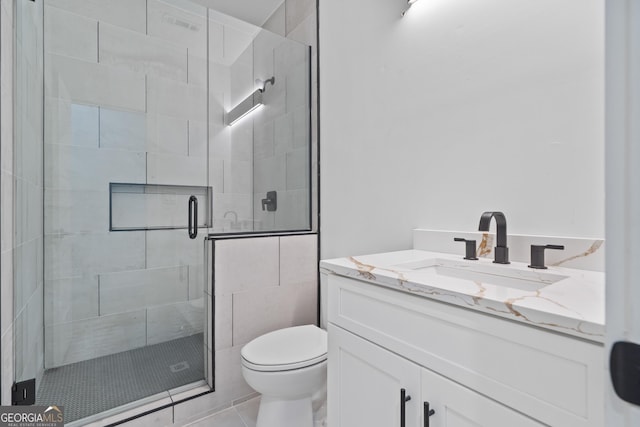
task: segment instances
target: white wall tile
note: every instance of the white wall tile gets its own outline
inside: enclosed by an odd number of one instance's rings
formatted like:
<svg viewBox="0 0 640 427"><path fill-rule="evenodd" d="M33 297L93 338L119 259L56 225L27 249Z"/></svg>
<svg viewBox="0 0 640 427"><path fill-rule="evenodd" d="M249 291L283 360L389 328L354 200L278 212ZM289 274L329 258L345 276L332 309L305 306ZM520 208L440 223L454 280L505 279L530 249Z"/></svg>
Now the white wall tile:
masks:
<svg viewBox="0 0 640 427"><path fill-rule="evenodd" d="M226 193L224 194L214 193L213 198L214 229L217 231L237 231L238 228L252 230L245 222L253 220L253 206L252 195L248 194L240 194ZM239 224L234 224L236 214Z"/></svg>
<svg viewBox="0 0 640 427"><path fill-rule="evenodd" d="M99 274L99 309L100 315L105 315L135 310L134 309L185 301L189 298L189 270L188 266L138 270L103 274Z"/></svg>
<svg viewBox="0 0 640 427"><path fill-rule="evenodd" d="M207 87L207 70L208 72L207 62L206 58L196 54L192 49L188 54L188 71L187 82L194 85L203 87Z"/></svg>
<svg viewBox="0 0 640 427"><path fill-rule="evenodd" d="M98 22L93 19L55 7L51 6L47 3L45 7L44 15L45 19L45 51L51 53L72 57L86 61L93 62L97 62L98 57L97 53L98 49Z"/></svg>
<svg viewBox="0 0 640 427"><path fill-rule="evenodd" d="M189 156L194 157L206 157L208 154L207 145L208 141L207 134L207 123L194 120L190 120L188 125L189 133L188 131L189 139Z"/></svg>
<svg viewBox="0 0 640 427"><path fill-rule="evenodd" d="M0 233L1 241L0 250L2 253L13 248L14 244L13 233L14 233L13 226L14 196L14 179L13 175L3 170L0 177L0 208L2 212L0 216L1 223L0 224Z"/></svg>
<svg viewBox="0 0 640 427"><path fill-rule="evenodd" d="M46 349L47 347L45 366L50 368L106 355L134 349L145 345L145 309L131 312L99 317L45 327Z"/></svg>
<svg viewBox="0 0 640 427"><path fill-rule="evenodd" d="M273 157L254 161L254 193L266 193L267 191L278 190L284 190L286 187L286 157L284 155L280 155Z"/></svg>
<svg viewBox="0 0 640 427"><path fill-rule="evenodd" d="M263 103L264 105L259 112L259 113L264 121L270 120L272 121L284 115L287 111L285 87L286 89L286 79L278 74L276 74L276 83L273 87L269 85L269 89L263 93Z"/></svg>
<svg viewBox="0 0 640 427"><path fill-rule="evenodd" d="M228 127L231 131L230 152L230 157L232 161L252 161L253 157L253 120L258 117L264 108L257 110L250 115L242 119L232 127Z"/></svg>
<svg viewBox="0 0 640 427"><path fill-rule="evenodd" d="M156 153L175 154L183 156L188 156L188 120L184 118L180 118L155 114L147 114L147 151L150 153Z"/></svg>
<svg viewBox="0 0 640 427"><path fill-rule="evenodd" d="M286 153L286 186L287 190L299 190L308 189L310 184L310 163L309 148L303 148Z"/></svg>
<svg viewBox="0 0 640 427"><path fill-rule="evenodd" d="M130 151L146 151L146 128L147 122L146 115L142 113L114 110L106 108L100 108L99 116L100 118L100 134L99 147L109 149L118 149Z"/></svg>
<svg viewBox="0 0 640 427"><path fill-rule="evenodd" d="M233 347L233 307L232 294L218 294L215 298L215 344L215 351L217 351L228 348Z"/></svg>
<svg viewBox="0 0 640 427"><path fill-rule="evenodd" d="M4 252L0 256L0 278L1 282L0 291L0 316L0 334L4 335L8 328L9 329L13 322L14 316L14 302L13 261L13 250L10 249Z"/></svg>
<svg viewBox="0 0 640 427"><path fill-rule="evenodd" d="M25 306L36 290L38 286L40 278L38 276L38 248L39 240L35 239L26 242L16 247L14 253L14 315L18 315L18 312Z"/></svg>
<svg viewBox="0 0 640 427"><path fill-rule="evenodd" d="M230 108L235 107L257 89L254 78L253 67L253 50L250 45L239 55L237 60L230 66ZM229 32L225 27L225 38Z"/></svg>
<svg viewBox="0 0 640 427"><path fill-rule="evenodd" d="M79 103L90 104L145 112L146 106L145 83L145 75L115 68L105 65L92 63L54 54L47 54L46 60L48 65L45 75L46 96L70 99Z"/></svg>
<svg viewBox="0 0 640 427"><path fill-rule="evenodd" d="M98 107L79 104L74 103L68 99L45 97L45 143L54 144L87 146L97 148L99 144L99 111Z"/></svg>
<svg viewBox="0 0 640 427"><path fill-rule="evenodd" d="M311 144L310 138L309 113L309 109L305 107L300 107L293 112L293 148L308 148Z"/></svg>
<svg viewBox="0 0 640 427"><path fill-rule="evenodd" d="M203 242L199 239L189 239L187 230L155 230L146 232L146 246L147 268L157 268L166 266L185 265L198 265L202 263L204 258L203 247Z"/></svg>
<svg viewBox="0 0 640 427"><path fill-rule="evenodd" d="M206 11L204 7L198 7L194 4L190 5L197 8L197 12L195 13L179 8L158 0L148 0L148 26L147 33L152 36L171 42L190 49L197 53L202 57L205 57L207 39L206 18Z"/></svg>
<svg viewBox="0 0 640 427"><path fill-rule="evenodd" d="M276 212L270 212L266 210L262 210L261 204L261 200L265 197L266 193L257 193L253 195L253 217L255 221L256 230L262 230L267 231L274 230L275 222ZM279 191L278 194L278 210L281 210L280 203L281 205L281 196Z"/></svg>
<svg viewBox="0 0 640 427"><path fill-rule="evenodd" d="M210 155L218 160L231 160L231 136L232 132L231 128L225 125L215 124L215 122L210 122Z"/></svg>
<svg viewBox="0 0 640 427"><path fill-rule="evenodd" d="M215 193L222 193L224 190L224 160L211 157L209 157L209 174L208 183L212 188L215 197ZM214 201L214 207L216 202Z"/></svg>
<svg viewBox="0 0 640 427"><path fill-rule="evenodd" d="M147 183L152 184L186 185L197 186L207 186L207 160L206 156L201 158L197 157L187 157L168 154L148 153L147 158Z"/></svg>
<svg viewBox="0 0 640 427"><path fill-rule="evenodd" d="M4 80L0 82L0 170L9 173L13 172L13 123L12 115L6 110L12 110L11 105L13 104L12 91L9 84L3 84Z"/></svg>
<svg viewBox="0 0 640 427"><path fill-rule="evenodd" d="M0 390L0 404L4 406L10 406L12 401L11 394L11 387L7 385L13 384L14 380L14 341L13 324L10 324L6 331L1 335L1 347L2 355L1 353L2 368L1 372L2 376L1 381L3 385L2 390Z"/></svg>
<svg viewBox="0 0 640 427"><path fill-rule="evenodd" d="M86 191L45 189L44 194L45 212L44 221L45 233L50 234L74 233L105 232L109 230L109 191Z"/></svg>
<svg viewBox="0 0 640 427"><path fill-rule="evenodd" d="M308 324L315 324L317 309L317 287L315 279L313 282L299 284L295 286L280 286L246 291L233 294L233 346L245 344L264 333L287 327Z"/></svg>
<svg viewBox="0 0 640 427"><path fill-rule="evenodd" d="M309 190L293 190L283 191L278 193L278 210L275 214L275 221L274 228L280 230L288 229L291 230L304 230L309 228L309 222L310 218L309 211Z"/></svg>
<svg viewBox="0 0 640 427"><path fill-rule="evenodd" d="M223 24L212 19L209 19L209 59L210 63L227 66L226 62L224 60L224 26Z"/></svg>
<svg viewBox="0 0 640 427"><path fill-rule="evenodd" d="M279 237L256 238L223 240L215 241L215 253L214 278L215 294L226 294L256 288L256 289L274 286L279 283Z"/></svg>
<svg viewBox="0 0 640 427"><path fill-rule="evenodd" d="M201 299L160 306L151 307L147 309L147 344L151 345L193 335L204 331L204 322L205 318L204 307L204 298Z"/></svg>
<svg viewBox="0 0 640 427"><path fill-rule="evenodd" d="M207 103L206 87L199 86L183 83L177 81L154 76L148 76L148 112L152 114L158 114L194 120L206 121Z"/></svg>
<svg viewBox="0 0 640 427"><path fill-rule="evenodd" d="M255 78L265 81L275 75L274 62L274 49L283 42L283 38L280 36L267 31L260 31L253 40L253 66ZM267 91L272 87L269 83L267 87Z"/></svg>
<svg viewBox="0 0 640 427"><path fill-rule="evenodd" d="M12 128L12 120L10 120L13 114L13 109L9 107L13 106L13 86L14 82L13 63L13 41L14 36L13 13L13 3L11 3L11 11L8 11L7 7L0 8L0 40L3 40L0 52L0 89L1 93L0 102L0 113L2 118L1 122L3 131L2 135L7 136L11 134L7 131ZM3 140L11 146L9 138ZM2 161L3 169L6 169L5 160ZM2 2L3 5L7 2Z"/></svg>
<svg viewBox="0 0 640 427"><path fill-rule="evenodd" d="M284 236L280 238L280 285L285 286L302 283L317 282L318 269L317 246L317 235L288 236Z"/></svg>
<svg viewBox="0 0 640 427"><path fill-rule="evenodd" d="M87 274L86 276L45 281L44 290L45 297L44 302L44 310L45 314L44 321L45 326L68 322L95 317L99 316L98 303L99 298L98 291L98 280L97 275Z"/></svg>
<svg viewBox="0 0 640 427"><path fill-rule="evenodd" d="M200 265L192 265L188 266L188 299L191 300L202 298L205 294L205 287L206 279L204 275L204 267L201 263Z"/></svg>
<svg viewBox="0 0 640 427"><path fill-rule="evenodd" d="M275 154L282 154L291 151L293 147L293 113L288 113L275 119L274 124L274 136Z"/></svg>
<svg viewBox="0 0 640 427"><path fill-rule="evenodd" d="M212 127L211 137L215 135L228 127L224 121L226 112L231 108L227 105L230 97L229 93L217 92L211 91L209 99L209 117ZM216 77L212 77L214 80ZM215 130L215 133L212 131Z"/></svg>
<svg viewBox="0 0 640 427"><path fill-rule="evenodd" d="M315 13L316 9L316 2L313 0L285 0L286 16L286 29L287 35L309 16Z"/></svg>
<svg viewBox="0 0 640 427"><path fill-rule="evenodd" d="M45 266L45 280L82 276L88 274L132 270L145 268L145 232L114 232L110 233L78 234L74 235L45 235L45 257L48 261Z"/></svg>
<svg viewBox="0 0 640 427"><path fill-rule="evenodd" d="M109 182L140 183L146 182L145 169L145 154L140 152L130 152L119 150L115 150L46 144L45 150L47 161L45 165L45 181L47 188L70 190L108 191Z"/></svg>
<svg viewBox="0 0 640 427"><path fill-rule="evenodd" d="M284 37L286 33L286 18L285 3L284 3L276 9L263 25L263 28Z"/></svg>
<svg viewBox="0 0 640 427"><path fill-rule="evenodd" d="M104 23L101 23L99 29L100 34L99 61L105 64L135 72L159 76L187 83L188 66L187 61L187 48L173 44L168 41L145 35L140 33Z"/></svg>
<svg viewBox="0 0 640 427"><path fill-rule="evenodd" d="M232 66L232 82L236 73L242 73L243 77L236 81L244 81L250 85L253 83L244 79L248 78L252 78L251 53L251 43L254 37L253 32L248 32L243 29L237 28L232 25L224 24L224 53L221 61L223 64ZM250 90L247 94L252 92L254 90ZM232 85L232 90L235 88ZM241 90L247 90L246 88Z"/></svg>
<svg viewBox="0 0 640 427"><path fill-rule="evenodd" d="M43 372L44 364L43 307L43 299L42 286L39 286L37 290L32 294L28 302L22 311L16 316L15 323L14 338L15 354L20 356L15 358L15 374L17 379L37 378L37 383Z"/></svg>
<svg viewBox="0 0 640 427"><path fill-rule="evenodd" d="M223 107L230 108L230 90L231 68L228 66L222 65L215 62L210 63L209 76L210 92L218 97Z"/></svg>
<svg viewBox="0 0 640 427"><path fill-rule="evenodd" d="M96 148L99 144L99 111L97 107L71 103L70 108L70 119L68 123L70 128L71 144L81 146L91 147ZM45 141L53 143L65 143L62 141ZM59 100L58 105L69 101ZM59 126L65 126L62 122ZM62 120L62 117L57 118Z"/></svg>
<svg viewBox="0 0 640 427"><path fill-rule="evenodd" d="M304 44L308 46L315 46L317 43L317 17L314 9L314 11L307 16L294 28L289 28L288 31L287 38Z"/></svg>
<svg viewBox="0 0 640 427"><path fill-rule="evenodd" d="M254 129L254 159L257 160L272 157L274 154L274 122L270 120L259 124L257 120Z"/></svg>
<svg viewBox="0 0 640 427"><path fill-rule="evenodd" d="M239 194L243 193L247 194L251 193L253 186L253 163L249 161L224 161L224 193L234 193Z"/></svg>
<svg viewBox="0 0 640 427"><path fill-rule="evenodd" d="M134 30L144 34L146 30L146 0L110 0L108 3L103 0L47 0L48 5L67 10L91 18Z"/></svg>

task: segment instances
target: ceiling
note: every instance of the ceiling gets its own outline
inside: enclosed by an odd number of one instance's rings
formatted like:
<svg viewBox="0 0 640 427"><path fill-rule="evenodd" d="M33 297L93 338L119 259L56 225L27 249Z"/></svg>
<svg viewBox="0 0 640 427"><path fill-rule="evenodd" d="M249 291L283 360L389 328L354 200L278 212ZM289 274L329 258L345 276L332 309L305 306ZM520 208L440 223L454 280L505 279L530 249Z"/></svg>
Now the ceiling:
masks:
<svg viewBox="0 0 640 427"><path fill-rule="evenodd" d="M195 3L199 4L258 26L262 26L264 23L283 2L285 0L191 0Z"/></svg>

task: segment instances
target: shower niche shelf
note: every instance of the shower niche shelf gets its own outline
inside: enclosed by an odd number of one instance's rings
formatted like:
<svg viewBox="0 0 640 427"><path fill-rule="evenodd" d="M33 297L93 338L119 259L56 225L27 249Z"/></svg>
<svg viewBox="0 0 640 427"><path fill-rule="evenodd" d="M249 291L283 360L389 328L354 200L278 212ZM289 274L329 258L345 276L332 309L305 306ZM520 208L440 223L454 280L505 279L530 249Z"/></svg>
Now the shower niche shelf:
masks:
<svg viewBox="0 0 640 427"><path fill-rule="evenodd" d="M188 206L190 197L194 196L198 199L197 208L198 228L210 228L212 224L212 188L204 186L193 186L123 183L109 183L110 206L109 219L109 231L118 231L188 229Z"/></svg>

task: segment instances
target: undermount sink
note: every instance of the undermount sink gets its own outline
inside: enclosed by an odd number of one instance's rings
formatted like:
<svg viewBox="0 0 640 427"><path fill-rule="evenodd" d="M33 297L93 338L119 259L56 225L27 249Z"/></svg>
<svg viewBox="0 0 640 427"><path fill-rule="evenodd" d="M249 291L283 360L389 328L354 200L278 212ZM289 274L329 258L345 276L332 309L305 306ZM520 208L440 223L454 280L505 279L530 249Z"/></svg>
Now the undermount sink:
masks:
<svg viewBox="0 0 640 427"><path fill-rule="evenodd" d="M526 271L506 266L491 264L480 264L473 261L457 261L439 258L432 258L419 261L393 265L394 269L417 271L429 275L466 280L481 284L486 284L529 291L535 291L568 277L561 275L546 272L534 271Z"/></svg>

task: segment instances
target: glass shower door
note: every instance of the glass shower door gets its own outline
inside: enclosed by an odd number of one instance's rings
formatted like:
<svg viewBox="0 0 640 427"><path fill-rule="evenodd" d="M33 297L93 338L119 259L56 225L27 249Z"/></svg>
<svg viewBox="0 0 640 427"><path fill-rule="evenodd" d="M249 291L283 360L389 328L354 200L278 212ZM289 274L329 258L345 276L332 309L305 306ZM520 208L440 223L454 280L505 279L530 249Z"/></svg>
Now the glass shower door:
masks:
<svg viewBox="0 0 640 427"><path fill-rule="evenodd" d="M83 419L137 401L168 396L167 391L195 383L205 384L207 376L206 309L204 265L204 238L211 223L211 191L208 186L207 69L207 28L206 9L186 1L66 2L44 0L44 12L44 225L43 229L44 263L43 277L44 341L36 401L44 405L65 405L65 422Z"/></svg>

